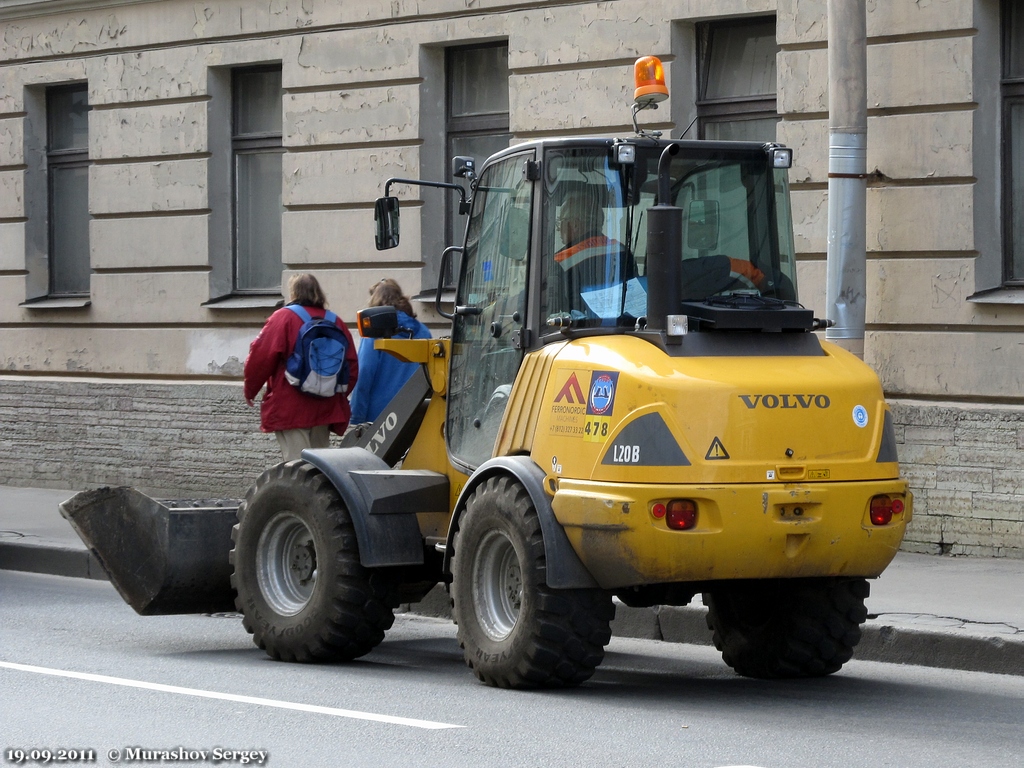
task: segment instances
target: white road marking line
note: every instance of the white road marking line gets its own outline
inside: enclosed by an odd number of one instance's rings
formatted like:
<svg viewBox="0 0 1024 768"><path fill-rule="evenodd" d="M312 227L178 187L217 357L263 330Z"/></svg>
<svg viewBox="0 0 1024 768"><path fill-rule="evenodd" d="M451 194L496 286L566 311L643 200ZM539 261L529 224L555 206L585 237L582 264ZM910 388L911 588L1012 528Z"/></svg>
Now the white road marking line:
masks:
<svg viewBox="0 0 1024 768"><path fill-rule="evenodd" d="M464 728L465 726L408 718L268 699L153 683L109 676L69 671L0 661L0 667L20 671L157 691L213 699L245 703L354 719L373 721L426 729L439 729Z"/></svg>

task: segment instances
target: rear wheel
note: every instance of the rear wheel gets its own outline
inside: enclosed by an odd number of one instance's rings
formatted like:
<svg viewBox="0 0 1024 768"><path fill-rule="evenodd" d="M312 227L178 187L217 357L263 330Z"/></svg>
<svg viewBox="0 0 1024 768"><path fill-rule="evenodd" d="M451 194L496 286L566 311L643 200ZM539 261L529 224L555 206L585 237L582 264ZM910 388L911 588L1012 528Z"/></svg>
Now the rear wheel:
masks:
<svg viewBox="0 0 1024 768"><path fill-rule="evenodd" d="M525 489L509 477L491 477L478 487L469 499L454 545L452 596L460 646L464 649L466 663L484 683L503 688L565 687L578 685L590 677L603 658L605 646L610 638L610 621L615 614L609 593L594 589L555 590L546 585L544 545L537 513Z"/></svg>
<svg viewBox="0 0 1024 768"><path fill-rule="evenodd" d="M709 609L707 624L712 631L715 645L722 653L724 661L741 675L758 678L788 678L823 676L836 672L852 657L854 648L861 638L860 626L868 615L864 603L869 593L869 585L865 579L794 579L727 582L705 593L704 600Z"/></svg>
<svg viewBox="0 0 1024 768"><path fill-rule="evenodd" d="M255 643L275 659L306 662L350 660L365 654L379 644L394 621L393 608L397 605L395 580L386 572L366 569L360 563L356 538L349 514L331 483L316 469L303 461L294 461L269 468L252 486L238 512L239 522L233 529L232 584L237 591L236 605Z"/></svg>

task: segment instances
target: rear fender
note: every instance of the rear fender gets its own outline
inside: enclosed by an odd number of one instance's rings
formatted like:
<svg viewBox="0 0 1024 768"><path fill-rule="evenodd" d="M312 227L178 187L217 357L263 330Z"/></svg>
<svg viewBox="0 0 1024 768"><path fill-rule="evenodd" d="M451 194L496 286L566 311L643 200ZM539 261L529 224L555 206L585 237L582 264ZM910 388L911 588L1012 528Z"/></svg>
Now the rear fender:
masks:
<svg viewBox="0 0 1024 768"><path fill-rule="evenodd" d="M572 547L562 527L555 518L550 502L550 498L544 491L545 472L528 456L504 456L491 459L480 466L465 485L457 501L448 532L443 567L446 576L451 576L450 562L454 538L459 526L459 521L469 497L477 487L492 476L507 475L514 477L526 490L538 514L545 546L546 580L548 586L556 589L597 588L598 584L583 564Z"/></svg>
<svg viewBox="0 0 1024 768"><path fill-rule="evenodd" d="M356 533L361 564L366 567L422 565L424 561L424 542L417 519L417 513L446 511L449 497L448 479L445 475L425 470L393 470L384 460L362 448L340 448L336 449L305 449L301 457L318 469L330 480L346 505Z"/></svg>

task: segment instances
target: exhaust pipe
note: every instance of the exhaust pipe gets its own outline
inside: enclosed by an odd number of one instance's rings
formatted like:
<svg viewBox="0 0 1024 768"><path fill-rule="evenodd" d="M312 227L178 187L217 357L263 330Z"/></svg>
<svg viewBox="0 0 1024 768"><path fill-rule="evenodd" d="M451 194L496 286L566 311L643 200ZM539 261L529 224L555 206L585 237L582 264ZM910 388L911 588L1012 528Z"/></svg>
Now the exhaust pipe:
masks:
<svg viewBox="0 0 1024 768"><path fill-rule="evenodd" d="M671 159L679 150L679 145L669 143L660 156L658 170L659 192L657 204L647 210L647 282L648 296L647 329L662 332L668 331L668 315L679 315L682 296L681 287L680 256L682 249L682 209L671 205L669 168ZM678 337L669 336L669 340L679 341Z"/></svg>

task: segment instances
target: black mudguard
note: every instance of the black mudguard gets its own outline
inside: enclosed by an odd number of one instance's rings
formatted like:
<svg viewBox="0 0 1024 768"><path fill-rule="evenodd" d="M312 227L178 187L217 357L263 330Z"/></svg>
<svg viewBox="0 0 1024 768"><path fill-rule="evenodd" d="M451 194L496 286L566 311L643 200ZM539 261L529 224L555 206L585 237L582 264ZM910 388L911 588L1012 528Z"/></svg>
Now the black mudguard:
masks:
<svg viewBox="0 0 1024 768"><path fill-rule="evenodd" d="M504 456L491 459L480 466L473 474L461 492L449 528L443 565L444 573L450 575L450 561L454 536L458 529L459 519L465 508L466 500L476 487L493 475L506 474L515 477L523 486L530 496L539 517L545 546L546 580L548 586L557 589L594 588L599 586L577 555L551 507L550 498L544 490L545 472L529 456Z"/></svg>
<svg viewBox="0 0 1024 768"><path fill-rule="evenodd" d="M157 500L129 487L108 487L79 493L59 505L60 510L89 549L93 552L122 598L140 615L154 615L229 612L235 610L229 556L232 547L231 534L240 500Z"/></svg>
<svg viewBox="0 0 1024 768"><path fill-rule="evenodd" d="M336 449L307 449L302 452L302 458L320 470L334 485L349 511L356 533L362 566L367 567L422 565L424 561L424 542L416 515L425 512L447 512L449 500L449 481L445 475L425 470L398 470L390 468L384 460L364 448L340 448Z"/></svg>

